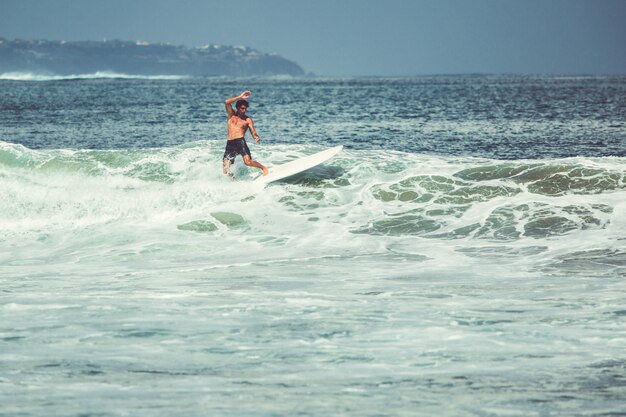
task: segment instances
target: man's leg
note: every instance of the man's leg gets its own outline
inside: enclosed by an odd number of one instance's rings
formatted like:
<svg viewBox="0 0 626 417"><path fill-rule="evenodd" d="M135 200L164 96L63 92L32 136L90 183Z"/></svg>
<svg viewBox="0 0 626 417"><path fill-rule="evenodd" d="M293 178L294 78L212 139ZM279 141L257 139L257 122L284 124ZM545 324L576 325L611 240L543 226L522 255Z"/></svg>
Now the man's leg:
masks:
<svg viewBox="0 0 626 417"><path fill-rule="evenodd" d="M226 158L224 158L223 161L223 173L231 177L234 177L234 174L230 171L230 167L232 164L231 160Z"/></svg>
<svg viewBox="0 0 626 417"><path fill-rule="evenodd" d="M250 155L244 155L243 158L244 163L246 166L250 166L258 168L262 170L263 171L263 175L268 175L269 171L265 166L256 161L251 159Z"/></svg>

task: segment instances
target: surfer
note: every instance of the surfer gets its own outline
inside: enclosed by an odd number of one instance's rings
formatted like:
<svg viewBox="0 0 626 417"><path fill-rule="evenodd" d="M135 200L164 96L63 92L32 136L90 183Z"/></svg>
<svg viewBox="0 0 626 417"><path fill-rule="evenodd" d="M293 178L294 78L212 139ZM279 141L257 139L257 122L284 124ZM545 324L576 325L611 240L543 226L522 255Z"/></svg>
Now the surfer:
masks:
<svg viewBox="0 0 626 417"><path fill-rule="evenodd" d="M251 154L244 137L248 128L258 144L261 139L255 130L252 118L246 115L249 104L246 99L251 95L251 91L244 91L239 96L228 98L225 102L226 111L228 115L228 138L225 151L223 158L223 171L225 175L233 176L230 167L234 162L237 155L241 155L246 166L250 166L258 168L262 170L264 176L270 172L265 166L251 158ZM236 112L232 107L232 102L235 102Z"/></svg>

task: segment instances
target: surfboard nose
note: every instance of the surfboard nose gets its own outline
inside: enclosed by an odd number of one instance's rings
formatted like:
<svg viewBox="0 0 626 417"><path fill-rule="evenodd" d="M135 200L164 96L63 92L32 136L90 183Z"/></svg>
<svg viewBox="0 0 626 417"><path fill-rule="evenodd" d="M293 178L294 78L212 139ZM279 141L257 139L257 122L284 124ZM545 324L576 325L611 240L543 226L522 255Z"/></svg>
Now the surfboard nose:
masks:
<svg viewBox="0 0 626 417"><path fill-rule="evenodd" d="M305 171L326 162L337 154L343 149L343 144L314 154L293 160L283 164L271 167L268 175L257 177L254 181L262 182L267 184L274 181L281 180Z"/></svg>

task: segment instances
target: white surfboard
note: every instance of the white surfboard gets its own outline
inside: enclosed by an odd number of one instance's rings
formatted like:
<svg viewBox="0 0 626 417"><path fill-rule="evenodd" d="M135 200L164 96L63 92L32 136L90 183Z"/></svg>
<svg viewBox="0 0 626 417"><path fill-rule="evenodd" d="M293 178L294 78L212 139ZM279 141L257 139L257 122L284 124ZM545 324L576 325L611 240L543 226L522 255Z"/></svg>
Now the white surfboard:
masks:
<svg viewBox="0 0 626 417"><path fill-rule="evenodd" d="M269 174L265 176L260 176L255 179L256 182L265 183L265 184L286 178L305 171L323 163L330 159L342 150L343 146L340 145L326 150L279 165L269 167Z"/></svg>

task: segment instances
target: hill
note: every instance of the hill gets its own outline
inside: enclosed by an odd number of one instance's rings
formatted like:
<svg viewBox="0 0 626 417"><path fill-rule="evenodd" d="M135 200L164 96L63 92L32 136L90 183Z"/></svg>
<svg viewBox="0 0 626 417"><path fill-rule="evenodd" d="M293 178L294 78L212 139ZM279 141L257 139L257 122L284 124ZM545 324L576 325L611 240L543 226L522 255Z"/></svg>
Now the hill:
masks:
<svg viewBox="0 0 626 417"><path fill-rule="evenodd" d="M263 53L249 47L238 46L207 45L199 47L188 47L142 41L84 41L8 40L0 37L0 72L41 72L59 75L86 74L101 71L106 71L135 75L173 75L206 76L225 75L236 76L273 75L304 75L304 70L296 63L274 54Z"/></svg>

